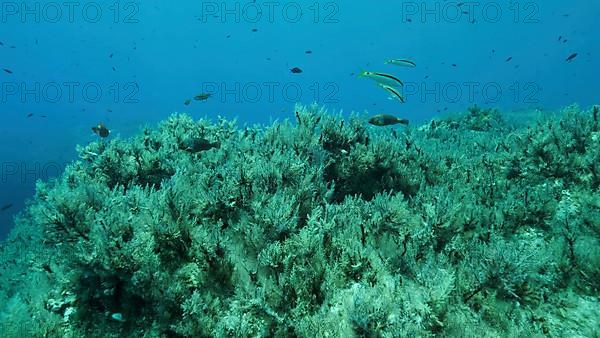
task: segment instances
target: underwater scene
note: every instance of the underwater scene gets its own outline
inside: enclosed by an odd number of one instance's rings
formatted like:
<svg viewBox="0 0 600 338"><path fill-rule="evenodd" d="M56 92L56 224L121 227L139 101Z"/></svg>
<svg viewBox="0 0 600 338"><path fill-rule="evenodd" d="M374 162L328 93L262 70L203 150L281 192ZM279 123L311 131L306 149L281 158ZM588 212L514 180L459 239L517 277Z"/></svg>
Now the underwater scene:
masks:
<svg viewBox="0 0 600 338"><path fill-rule="evenodd" d="M600 337L600 62L600 3L593 1L524 0L502 1L385 0L239 1L61 1L3 0L0 4L0 337Z"/></svg>

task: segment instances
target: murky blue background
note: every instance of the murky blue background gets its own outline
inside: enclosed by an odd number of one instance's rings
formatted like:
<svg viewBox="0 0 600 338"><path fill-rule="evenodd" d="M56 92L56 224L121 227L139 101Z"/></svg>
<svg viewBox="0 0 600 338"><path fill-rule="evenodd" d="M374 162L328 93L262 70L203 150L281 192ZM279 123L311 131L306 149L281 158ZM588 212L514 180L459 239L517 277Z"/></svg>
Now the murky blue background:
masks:
<svg viewBox="0 0 600 338"><path fill-rule="evenodd" d="M241 123L263 123L292 116L294 103L321 103L332 111L382 113L394 113L418 123L445 112L463 111L472 104L497 107L505 111L552 110L577 102L582 108L598 102L600 40L597 33L600 3L589 1L479 1L458 3L449 1L246 1L176 1L69 2L3 1L0 6L0 67L12 72L0 71L0 163L0 206L13 205L0 212L0 239L12 227L12 218L34 192L35 181L56 176L75 155L75 144L85 144L97 138L89 128L102 121L111 129L112 137L129 137L146 124L152 125L175 112L186 112L197 118L223 116L237 119ZM405 82L406 104L388 99L387 94L368 80L355 77L362 69L393 73ZM412 69L382 64L389 58L409 58L418 64ZM206 101L184 106L183 101L205 91L214 95ZM304 70L299 75L289 72L294 66ZM564 61L573 53L579 53L571 62Z"/></svg>

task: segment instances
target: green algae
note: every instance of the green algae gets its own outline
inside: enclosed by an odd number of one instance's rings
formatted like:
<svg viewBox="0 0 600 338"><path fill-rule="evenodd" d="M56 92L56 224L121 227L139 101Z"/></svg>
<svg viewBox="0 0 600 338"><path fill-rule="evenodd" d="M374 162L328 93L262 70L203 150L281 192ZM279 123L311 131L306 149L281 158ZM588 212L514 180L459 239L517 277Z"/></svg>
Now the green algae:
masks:
<svg viewBox="0 0 600 338"><path fill-rule="evenodd" d="M316 107L297 107L294 120L269 125L240 128L232 121L195 121L185 115L173 115L155 130L146 129L133 139L96 142L78 149L80 156L56 181L38 182L36 193L8 239L0 248L0 331L8 336L198 337L207 336L387 337L410 336L593 336L598 325L600 276L600 141L596 109L565 108L562 114L528 124L512 124L498 111L474 107L464 114L441 118L409 130L371 127L359 115L347 120ZM201 140L219 147L196 147L189 152L189 140Z"/></svg>

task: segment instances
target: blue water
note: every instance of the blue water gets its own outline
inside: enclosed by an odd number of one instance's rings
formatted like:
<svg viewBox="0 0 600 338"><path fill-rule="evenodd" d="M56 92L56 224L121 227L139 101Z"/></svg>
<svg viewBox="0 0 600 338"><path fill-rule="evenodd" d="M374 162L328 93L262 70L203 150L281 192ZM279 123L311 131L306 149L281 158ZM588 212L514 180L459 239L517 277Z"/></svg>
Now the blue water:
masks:
<svg viewBox="0 0 600 338"><path fill-rule="evenodd" d="M464 2L461 6L451 1L378 1L218 2L184 1L59 2L3 1L0 6L0 69L1 94L0 157L2 163L0 187L0 239L4 237L13 224L13 217L33 194L36 180L53 178L76 156L75 146L97 139L90 128L102 121L111 129L111 138L131 136L146 124L152 125L175 112L186 112L196 118L224 116L245 123L264 123L293 116L294 103L319 103L332 111L382 113L394 113L418 123L447 112L464 111L469 105L494 106L506 111L522 111L530 109L555 110L575 102L584 107L598 102L600 39L597 31L600 3L589 1L498 1ZM361 70L389 72L405 81L405 105L392 100L368 79L356 78ZM403 68L382 63L389 58L408 58L417 63L417 68ZM206 91L214 95L207 100L184 105L185 100ZM289 71L294 66L304 70L297 75ZM572 61L565 61L573 53L579 54Z"/></svg>

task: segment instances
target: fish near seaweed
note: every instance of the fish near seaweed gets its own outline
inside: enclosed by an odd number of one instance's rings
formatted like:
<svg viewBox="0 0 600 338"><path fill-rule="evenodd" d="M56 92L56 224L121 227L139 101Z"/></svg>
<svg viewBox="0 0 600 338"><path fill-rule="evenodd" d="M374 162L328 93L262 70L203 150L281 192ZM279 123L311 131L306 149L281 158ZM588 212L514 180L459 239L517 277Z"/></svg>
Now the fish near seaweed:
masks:
<svg viewBox="0 0 600 338"><path fill-rule="evenodd" d="M204 138L200 137L191 137L186 140L182 143L181 149L185 150L192 153L195 153L208 150L215 148L220 148L220 142L212 142Z"/></svg>
<svg viewBox="0 0 600 338"><path fill-rule="evenodd" d="M94 133L103 138L104 138L108 137L110 132L108 128L102 123L99 123L98 125L91 128Z"/></svg>
<svg viewBox="0 0 600 338"><path fill-rule="evenodd" d="M408 119L399 118L395 116L387 114L379 114L372 117L368 120L368 123L377 126L385 126L399 124L408 125L409 123Z"/></svg>
<svg viewBox="0 0 600 338"><path fill-rule="evenodd" d="M13 208L13 204L11 203L7 203L9 204L6 204L1 207L0 206L0 211L5 211L11 208L12 206Z"/></svg>

